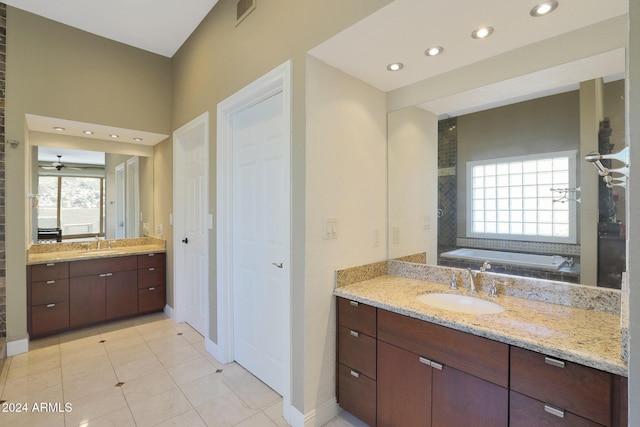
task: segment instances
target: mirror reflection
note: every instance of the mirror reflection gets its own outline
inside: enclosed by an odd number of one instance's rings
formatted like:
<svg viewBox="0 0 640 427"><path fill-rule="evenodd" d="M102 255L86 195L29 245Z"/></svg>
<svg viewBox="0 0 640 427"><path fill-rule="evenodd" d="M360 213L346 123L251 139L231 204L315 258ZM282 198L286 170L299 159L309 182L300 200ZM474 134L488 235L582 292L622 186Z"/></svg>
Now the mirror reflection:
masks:
<svg viewBox="0 0 640 427"><path fill-rule="evenodd" d="M74 241L101 238L109 239L146 236L150 234L153 204L153 159L149 157L103 152L44 146L35 146L33 157L36 163L33 169L38 172L32 176L33 194L37 194L33 215L33 242Z"/></svg>
<svg viewBox="0 0 640 427"><path fill-rule="evenodd" d="M413 107L389 113L389 258L400 258L426 251L428 263L476 269L489 260L492 272L601 286L619 288L625 261L625 188L619 185L608 188L584 157L587 152L615 153L625 148L624 99L624 79L620 74L595 79L558 90L552 96L546 93L496 108L479 108L475 111L440 115L437 121L437 138L433 138L433 112L423 108ZM421 233L408 233L407 226L420 227ZM409 212L420 212L420 218L406 218Z"/></svg>

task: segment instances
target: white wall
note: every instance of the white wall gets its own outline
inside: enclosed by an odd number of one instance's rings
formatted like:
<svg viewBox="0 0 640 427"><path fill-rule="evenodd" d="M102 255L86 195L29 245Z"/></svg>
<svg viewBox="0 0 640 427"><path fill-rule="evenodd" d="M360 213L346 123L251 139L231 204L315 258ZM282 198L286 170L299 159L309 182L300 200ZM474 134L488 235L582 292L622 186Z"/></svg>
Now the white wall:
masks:
<svg viewBox="0 0 640 427"><path fill-rule="evenodd" d="M386 194L386 97L384 93L329 66L313 57L307 57L306 107L307 112L306 135L306 208L305 341L305 408L320 408L335 398L335 303L332 294L335 283L335 270L385 260L387 243L386 238L387 207ZM336 240L322 240L323 217L338 217L339 234ZM379 246L373 246L373 235L375 228L379 230Z"/></svg>
<svg viewBox="0 0 640 427"><path fill-rule="evenodd" d="M411 107L388 114L389 219L389 258L396 258L427 251L427 263L435 264L437 257L437 215L438 193L438 129L437 116L417 107Z"/></svg>

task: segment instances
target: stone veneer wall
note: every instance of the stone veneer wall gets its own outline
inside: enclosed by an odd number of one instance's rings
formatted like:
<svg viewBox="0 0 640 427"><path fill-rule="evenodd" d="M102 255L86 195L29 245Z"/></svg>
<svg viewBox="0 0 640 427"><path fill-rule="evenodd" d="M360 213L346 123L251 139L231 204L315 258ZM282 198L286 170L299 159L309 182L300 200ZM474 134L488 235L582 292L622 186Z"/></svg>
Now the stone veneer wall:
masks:
<svg viewBox="0 0 640 427"><path fill-rule="evenodd" d="M457 177L456 173L457 161L457 118L444 119L438 122L438 253L456 247L457 227Z"/></svg>
<svg viewBox="0 0 640 427"><path fill-rule="evenodd" d="M6 272L5 239L5 92L6 48L6 5L0 2L0 372L1 374L6 354Z"/></svg>

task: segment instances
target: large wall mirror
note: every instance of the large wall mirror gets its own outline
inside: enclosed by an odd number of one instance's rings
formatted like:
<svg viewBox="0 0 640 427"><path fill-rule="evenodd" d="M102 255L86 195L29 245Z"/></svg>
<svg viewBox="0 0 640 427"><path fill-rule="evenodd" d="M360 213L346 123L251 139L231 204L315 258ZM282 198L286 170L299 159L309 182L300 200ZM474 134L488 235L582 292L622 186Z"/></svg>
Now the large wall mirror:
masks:
<svg viewBox="0 0 640 427"><path fill-rule="evenodd" d="M625 265L625 189L623 181L609 189L585 157L587 152L616 153L625 148L624 69L624 48L558 67L554 70L542 70L520 80L524 87L517 88L518 78L503 87L511 93L527 94L516 98L499 94L500 85L391 112L388 119L389 145L389 258L401 258L425 251L427 263L477 269L487 260L492 264L492 271L513 275L619 288ZM608 167L623 166L615 160Z"/></svg>
<svg viewBox="0 0 640 427"><path fill-rule="evenodd" d="M57 241L78 241L99 238L110 239L152 236L154 232L154 173L153 146L130 143L123 143L73 135L75 127L75 133L90 132L86 129L102 129L98 126L33 116L29 116L29 140L31 147L31 226L29 240L35 243ZM163 139L165 136L135 132L139 139L153 142ZM64 126L49 126L53 123L64 123Z"/></svg>

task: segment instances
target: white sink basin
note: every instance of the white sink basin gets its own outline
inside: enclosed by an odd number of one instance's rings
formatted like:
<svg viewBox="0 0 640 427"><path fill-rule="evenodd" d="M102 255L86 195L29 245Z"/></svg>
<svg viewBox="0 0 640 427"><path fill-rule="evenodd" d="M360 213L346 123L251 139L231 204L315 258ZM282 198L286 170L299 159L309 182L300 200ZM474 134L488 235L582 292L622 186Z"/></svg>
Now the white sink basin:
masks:
<svg viewBox="0 0 640 427"><path fill-rule="evenodd" d="M417 300L433 307L458 312L476 314L493 314L505 311L503 307L495 303L478 298L463 295L440 293L426 293L417 296Z"/></svg>

